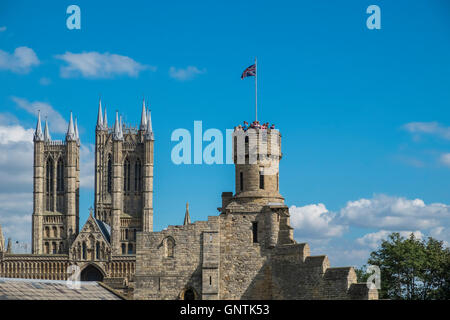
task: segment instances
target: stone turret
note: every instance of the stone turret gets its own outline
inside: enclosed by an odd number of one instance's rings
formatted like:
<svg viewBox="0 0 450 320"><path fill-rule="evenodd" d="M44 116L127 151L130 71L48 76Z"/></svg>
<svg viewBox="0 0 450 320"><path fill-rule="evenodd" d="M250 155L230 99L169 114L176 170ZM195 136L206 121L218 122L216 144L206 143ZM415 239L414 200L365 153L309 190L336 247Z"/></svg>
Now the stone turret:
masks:
<svg viewBox="0 0 450 320"><path fill-rule="evenodd" d="M233 132L233 154L235 166L235 194L234 198L238 203L243 204L247 203L264 205L270 203L283 203L284 199L279 192L279 162L282 156L281 151L281 136L278 130L274 129L270 129L250 128L246 131L239 128Z"/></svg>
<svg viewBox="0 0 450 320"><path fill-rule="evenodd" d="M186 205L186 209L184 221L183 225L187 225L192 223L191 222L189 211L189 204L187 201Z"/></svg>
<svg viewBox="0 0 450 320"><path fill-rule="evenodd" d="M121 229L120 218L122 213L123 207L123 155L122 151L123 147L123 139L122 124L117 111L116 112L116 116L113 135L112 158L112 194L111 198L112 204L111 213L112 217L111 226L111 243L113 254L120 254Z"/></svg>
<svg viewBox="0 0 450 320"><path fill-rule="evenodd" d="M143 231L153 231L153 179L154 157L154 136L152 128L150 112L146 121L146 129L144 143L144 158L143 195Z"/></svg>
<svg viewBox="0 0 450 320"><path fill-rule="evenodd" d="M40 113L39 111L36 129L34 136L34 149L33 184L34 188L33 193L33 204L32 227L32 254L43 254L43 239L44 229L43 225L44 205L44 173L45 171L44 136L42 132L41 125Z"/></svg>
<svg viewBox="0 0 450 320"><path fill-rule="evenodd" d="M65 211L66 217L65 216L67 236L69 239L69 247L74 238L74 236L78 234L79 228L79 212L78 208L79 186L79 147L77 135L73 121L72 113L71 111L69 124L66 139L65 175L65 184L67 189L65 191L65 202L67 206Z"/></svg>

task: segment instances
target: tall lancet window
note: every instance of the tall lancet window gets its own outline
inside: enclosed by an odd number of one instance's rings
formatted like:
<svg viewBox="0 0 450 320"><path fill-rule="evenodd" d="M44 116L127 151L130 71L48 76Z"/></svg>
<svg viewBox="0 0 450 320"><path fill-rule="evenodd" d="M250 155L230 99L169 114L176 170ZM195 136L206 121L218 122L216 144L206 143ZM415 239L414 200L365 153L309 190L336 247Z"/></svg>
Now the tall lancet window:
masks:
<svg viewBox="0 0 450 320"><path fill-rule="evenodd" d="M142 183L141 168L141 163L139 159L137 159L135 163L135 191L141 191Z"/></svg>
<svg viewBox="0 0 450 320"><path fill-rule="evenodd" d="M60 192L64 192L64 163L62 158L60 158L57 165L57 191Z"/></svg>
<svg viewBox="0 0 450 320"><path fill-rule="evenodd" d="M112 189L112 164L111 155L110 153L108 157L107 172L107 189L108 193L111 193Z"/></svg>
<svg viewBox="0 0 450 320"><path fill-rule="evenodd" d="M124 164L124 170L123 174L124 178L124 188L123 188L125 192L130 191L130 162L128 158L126 158Z"/></svg>
<svg viewBox="0 0 450 320"><path fill-rule="evenodd" d="M51 158L48 158L46 165L46 177L45 181L46 189L46 210L49 211L53 211L53 197L54 189L53 185L54 169L53 162Z"/></svg>

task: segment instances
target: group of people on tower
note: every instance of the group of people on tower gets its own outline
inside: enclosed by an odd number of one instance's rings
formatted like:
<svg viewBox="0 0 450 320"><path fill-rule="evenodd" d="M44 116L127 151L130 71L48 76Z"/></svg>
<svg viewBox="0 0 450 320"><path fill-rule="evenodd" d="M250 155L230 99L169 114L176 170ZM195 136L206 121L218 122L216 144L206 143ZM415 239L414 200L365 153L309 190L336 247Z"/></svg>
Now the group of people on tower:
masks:
<svg viewBox="0 0 450 320"><path fill-rule="evenodd" d="M243 122L243 125L240 125L235 128L238 130L242 130L246 131L250 128L253 128L265 130L270 128L271 129L275 129L275 125L273 124L270 125L269 122L268 122L261 124L259 121L255 120L249 125L250 124L246 121Z"/></svg>

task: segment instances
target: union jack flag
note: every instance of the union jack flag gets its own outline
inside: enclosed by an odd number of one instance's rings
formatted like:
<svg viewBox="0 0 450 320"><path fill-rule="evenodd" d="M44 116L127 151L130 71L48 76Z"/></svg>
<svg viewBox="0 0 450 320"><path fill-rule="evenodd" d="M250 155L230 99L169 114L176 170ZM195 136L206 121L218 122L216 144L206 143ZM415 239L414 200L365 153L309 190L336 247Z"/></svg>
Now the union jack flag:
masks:
<svg viewBox="0 0 450 320"><path fill-rule="evenodd" d="M243 78L251 76L256 76L256 64L254 64L245 69L241 76L241 79L245 79Z"/></svg>

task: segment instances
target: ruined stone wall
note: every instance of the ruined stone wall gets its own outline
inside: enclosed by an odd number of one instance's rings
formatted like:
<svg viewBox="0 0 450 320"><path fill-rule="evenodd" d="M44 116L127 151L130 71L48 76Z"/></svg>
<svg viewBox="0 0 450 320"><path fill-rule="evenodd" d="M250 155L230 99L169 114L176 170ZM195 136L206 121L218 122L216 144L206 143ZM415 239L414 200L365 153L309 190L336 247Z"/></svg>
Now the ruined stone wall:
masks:
<svg viewBox="0 0 450 320"><path fill-rule="evenodd" d="M138 233L136 260L136 285L134 295L134 299L182 299L186 290L192 289L197 299L209 299L211 295L216 296L214 288L218 279L217 268L219 254L217 248L219 229L218 217L209 217L208 221L201 221L183 226L170 226L165 230L158 232L148 232ZM208 285L203 291L203 279ZM205 262L205 272L202 272L203 262ZM204 244L204 240L209 242Z"/></svg>

